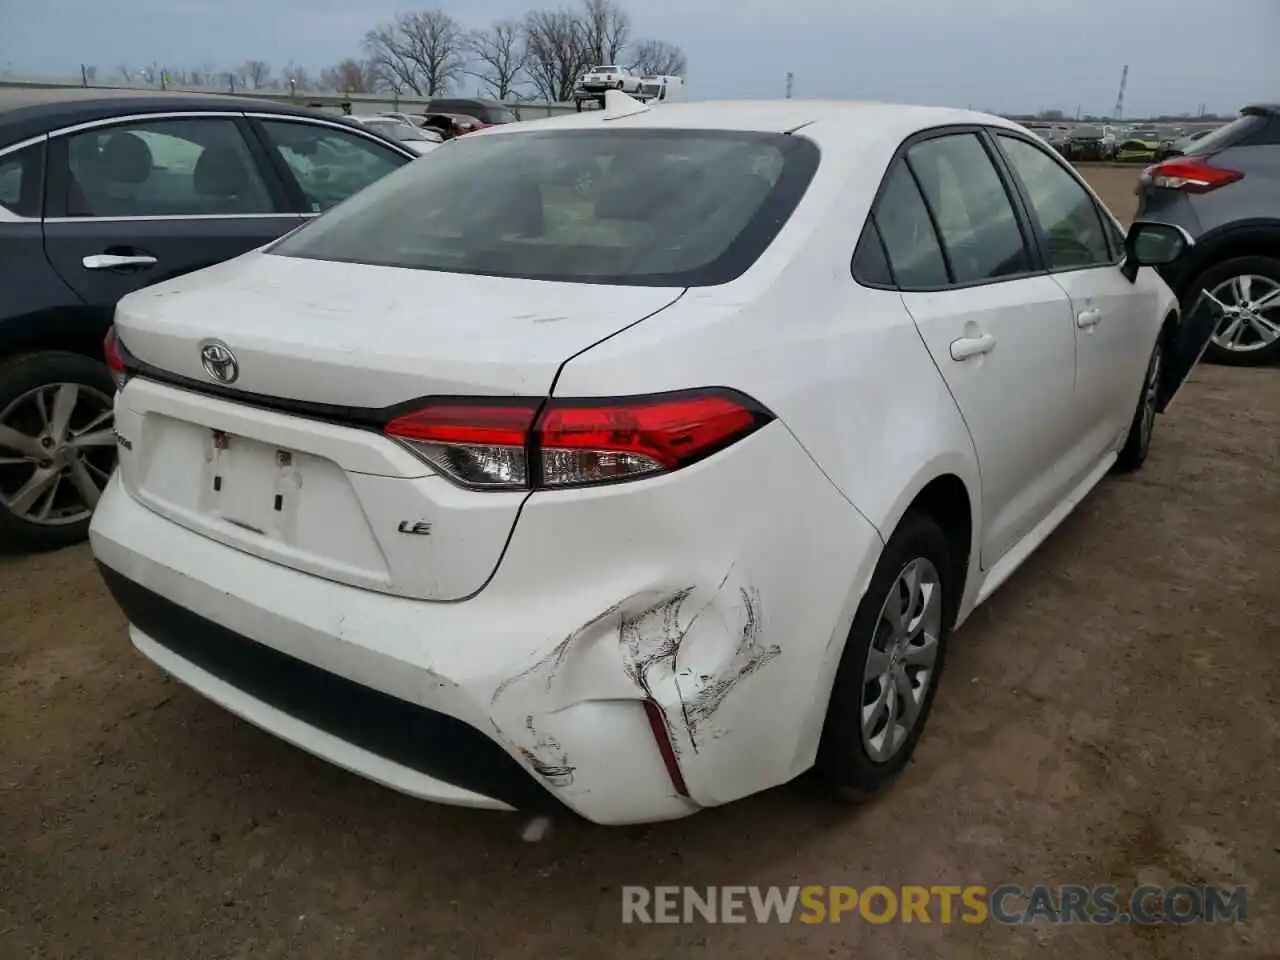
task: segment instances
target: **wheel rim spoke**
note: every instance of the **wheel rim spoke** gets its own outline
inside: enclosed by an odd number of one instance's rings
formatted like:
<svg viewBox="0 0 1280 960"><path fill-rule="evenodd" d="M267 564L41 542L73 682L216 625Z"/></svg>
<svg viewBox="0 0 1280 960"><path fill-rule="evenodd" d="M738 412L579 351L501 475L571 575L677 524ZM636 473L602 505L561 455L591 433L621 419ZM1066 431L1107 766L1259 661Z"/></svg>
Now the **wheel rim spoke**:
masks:
<svg viewBox="0 0 1280 960"><path fill-rule="evenodd" d="M55 442L61 443L67 438L70 422L79 401L80 389L78 385L68 383L59 385L55 390L49 425L50 435Z"/></svg>
<svg viewBox="0 0 1280 960"><path fill-rule="evenodd" d="M0 450L10 451L22 454L25 459L35 459L41 456L42 449L38 438L27 434L0 422Z"/></svg>
<svg viewBox="0 0 1280 960"><path fill-rule="evenodd" d="M20 515L27 515L40 503L41 499L50 489L58 484L59 474L56 470L39 469L29 478L5 504L14 513Z"/></svg>
<svg viewBox="0 0 1280 960"><path fill-rule="evenodd" d="M75 489L85 506L92 510L97 504L100 498L101 491L83 460L77 460L70 469L70 478Z"/></svg>
<svg viewBox="0 0 1280 960"><path fill-rule="evenodd" d="M67 444L74 448L111 447L116 444L115 433L110 429L106 429L75 435Z"/></svg>

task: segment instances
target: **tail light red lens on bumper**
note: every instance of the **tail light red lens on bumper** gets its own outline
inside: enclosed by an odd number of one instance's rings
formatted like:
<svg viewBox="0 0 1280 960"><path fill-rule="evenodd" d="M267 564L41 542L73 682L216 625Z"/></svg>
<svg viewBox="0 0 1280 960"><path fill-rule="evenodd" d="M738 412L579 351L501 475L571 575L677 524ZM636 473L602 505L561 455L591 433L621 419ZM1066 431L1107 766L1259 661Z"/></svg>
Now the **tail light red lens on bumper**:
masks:
<svg viewBox="0 0 1280 960"><path fill-rule="evenodd" d="M105 337L103 344L104 358L117 390L122 390L129 377L126 358L127 352L119 340L115 327L111 326Z"/></svg>
<svg viewBox="0 0 1280 960"><path fill-rule="evenodd" d="M1142 179L1159 188L1170 189L1188 193L1203 194L1240 180L1245 176L1240 172L1210 165L1207 156L1184 157L1171 159L1147 168L1142 175Z"/></svg>
<svg viewBox="0 0 1280 960"><path fill-rule="evenodd" d="M701 460L746 437L774 419L771 413L752 399L734 390L714 388L635 397L595 399L507 400L453 398L434 400L389 422L384 431L454 482L475 489L555 489L621 482L674 471Z"/></svg>

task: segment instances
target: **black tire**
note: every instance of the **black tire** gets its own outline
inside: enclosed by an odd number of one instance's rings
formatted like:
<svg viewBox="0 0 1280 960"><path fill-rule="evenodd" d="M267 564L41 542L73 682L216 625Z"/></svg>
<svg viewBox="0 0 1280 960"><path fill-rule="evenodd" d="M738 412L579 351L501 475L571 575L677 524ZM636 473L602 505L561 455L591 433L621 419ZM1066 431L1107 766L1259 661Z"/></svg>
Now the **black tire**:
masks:
<svg viewBox="0 0 1280 960"><path fill-rule="evenodd" d="M835 678L814 771L820 782L839 799L858 801L880 790L892 782L910 760L929 715L945 663L946 646L955 609L955 567L945 535L932 517L909 510L884 548L866 593L856 612ZM937 571L941 589L941 619L932 674L913 727L893 756L881 762L873 759L864 744L861 721L868 654L880 624L881 612L904 569L917 558L927 559Z"/></svg>
<svg viewBox="0 0 1280 960"><path fill-rule="evenodd" d="M1115 470L1122 473L1134 472L1143 466L1149 453L1156 417L1160 375L1164 359L1164 339L1162 334L1154 347L1145 372L1130 429L1116 462Z"/></svg>
<svg viewBox="0 0 1280 960"><path fill-rule="evenodd" d="M42 386L64 383L73 383L88 387L110 398L115 397L115 385L105 364L81 355L62 352L42 352L22 356L0 363L0 415L21 398ZM84 541L88 534L90 518L59 525L45 525L34 523L16 514L0 502L0 551L39 552L58 549ZM0 495L6 490L6 477L0 473ZM111 447L109 457L114 466L115 447ZM0 471L9 469L0 465Z"/></svg>
<svg viewBox="0 0 1280 960"><path fill-rule="evenodd" d="M1183 314L1188 315L1201 291L1206 289L1211 291L1234 277L1250 274L1267 277L1280 285L1280 259L1267 256L1246 256L1229 259L1212 265L1197 277L1185 290L1182 297ZM1203 358L1214 363L1233 366L1263 366L1280 358L1280 338L1270 344L1250 351L1233 351L1210 341Z"/></svg>

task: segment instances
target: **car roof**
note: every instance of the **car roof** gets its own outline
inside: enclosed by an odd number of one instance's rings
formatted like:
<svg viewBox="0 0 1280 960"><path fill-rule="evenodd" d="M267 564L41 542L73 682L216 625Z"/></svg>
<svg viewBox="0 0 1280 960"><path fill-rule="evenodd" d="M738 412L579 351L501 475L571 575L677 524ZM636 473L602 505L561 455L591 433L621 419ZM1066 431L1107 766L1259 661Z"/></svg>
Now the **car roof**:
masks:
<svg viewBox="0 0 1280 960"><path fill-rule="evenodd" d="M612 115L608 108L480 130L471 136L515 135L526 131L588 128L615 123L620 128L648 128L786 133L803 130L804 134L821 142L879 137L903 139L918 131L934 127L952 125L986 125L1020 130L1019 125L1002 117L962 109L901 104L852 101L771 100L767 101L704 101L666 104L660 107L639 109L627 115Z"/></svg>
<svg viewBox="0 0 1280 960"><path fill-rule="evenodd" d="M290 116L332 119L316 111L264 100L218 94L90 88L21 87L17 88L0 88L0 148L67 127L120 116L177 111L186 112L222 111L268 113Z"/></svg>

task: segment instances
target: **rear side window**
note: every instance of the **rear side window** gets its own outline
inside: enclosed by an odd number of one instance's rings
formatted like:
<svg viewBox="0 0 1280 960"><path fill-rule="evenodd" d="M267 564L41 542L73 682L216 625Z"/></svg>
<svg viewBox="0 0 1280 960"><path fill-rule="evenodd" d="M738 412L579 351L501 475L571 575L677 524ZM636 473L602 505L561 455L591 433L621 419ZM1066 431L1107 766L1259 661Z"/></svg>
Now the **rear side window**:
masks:
<svg viewBox="0 0 1280 960"><path fill-rule="evenodd" d="M862 283L874 286L893 286L893 275L877 228L873 217L869 217L855 251L853 262L853 272L855 279Z"/></svg>
<svg viewBox="0 0 1280 960"><path fill-rule="evenodd" d="M994 280L1026 273L1031 267L1023 236L1007 191L981 141L973 134L958 134L926 140L908 150L908 158L936 221L956 283L962 284Z"/></svg>
<svg viewBox="0 0 1280 960"><path fill-rule="evenodd" d="M432 154L429 162L412 163L274 246L277 255L482 275L623 285L699 286L726 283L750 267L782 228L808 187L820 159L816 145L803 137L735 131L634 130L596 129L529 132L460 138Z"/></svg>
<svg viewBox="0 0 1280 960"><path fill-rule="evenodd" d="M20 217L37 218L41 217L43 185L45 143L41 142L0 157L0 207Z"/></svg>
<svg viewBox="0 0 1280 960"><path fill-rule="evenodd" d="M879 229L893 274L901 289L937 288L949 284L947 265L927 209L911 173L904 161L898 161L889 175L874 213L875 224Z"/></svg>

